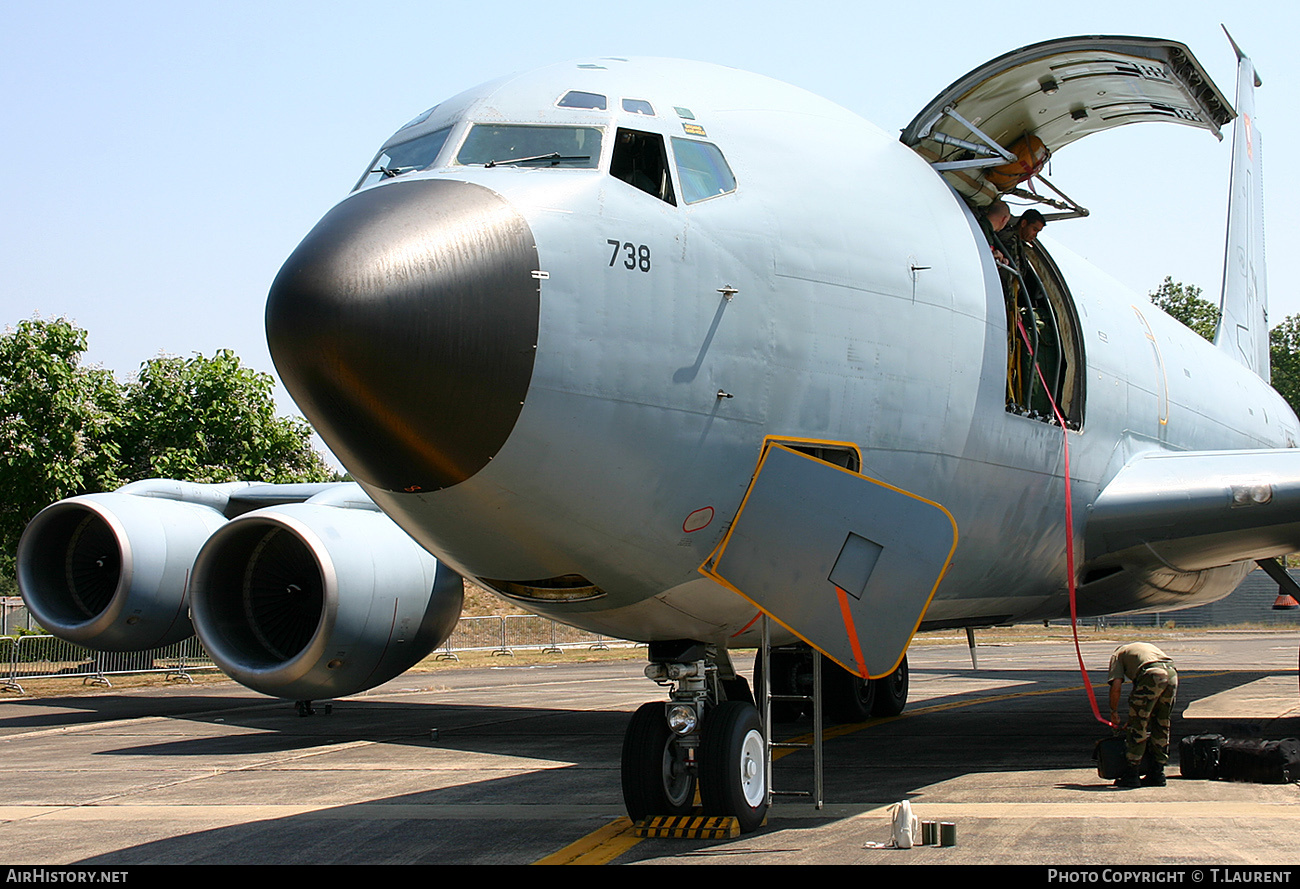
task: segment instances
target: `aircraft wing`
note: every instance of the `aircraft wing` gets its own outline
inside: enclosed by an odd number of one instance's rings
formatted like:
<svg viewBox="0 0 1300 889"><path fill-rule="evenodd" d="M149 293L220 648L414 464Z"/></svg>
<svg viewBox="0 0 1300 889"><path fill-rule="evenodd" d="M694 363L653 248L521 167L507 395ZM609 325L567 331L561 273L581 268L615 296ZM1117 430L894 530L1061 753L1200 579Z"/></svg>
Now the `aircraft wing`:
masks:
<svg viewBox="0 0 1300 889"><path fill-rule="evenodd" d="M1230 104L1186 46L1176 42L1151 38L1112 36L1084 36L1047 41L1007 53L966 74L937 95L902 132L901 141L932 162L951 162L942 171L955 188L968 194L986 190L984 170L1006 161L987 150L986 136L1006 149L1026 134L1038 137L1051 153L1087 135L1131 123L1163 121L1202 128L1221 138L1219 129L1236 116Z"/></svg>
<svg viewBox="0 0 1300 889"><path fill-rule="evenodd" d="M1091 508L1086 528L1086 558L1090 565L1113 563L1159 563L1179 571L1191 572L1242 561L1268 558L1300 550L1300 449L1147 454L1133 459L1105 487Z"/></svg>

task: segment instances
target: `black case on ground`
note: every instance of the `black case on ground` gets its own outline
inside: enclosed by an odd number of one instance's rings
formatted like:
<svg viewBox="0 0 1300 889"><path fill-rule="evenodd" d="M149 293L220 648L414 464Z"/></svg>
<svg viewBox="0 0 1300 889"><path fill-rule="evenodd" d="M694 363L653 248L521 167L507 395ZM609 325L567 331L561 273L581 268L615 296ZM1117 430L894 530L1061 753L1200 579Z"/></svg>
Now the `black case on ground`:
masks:
<svg viewBox="0 0 1300 889"><path fill-rule="evenodd" d="M1179 764L1181 777L1195 779L1212 779L1218 777L1218 767L1222 748L1225 738L1219 734L1200 734L1183 738L1179 744Z"/></svg>
<svg viewBox="0 0 1300 889"><path fill-rule="evenodd" d="M1300 780L1300 742L1295 737L1276 741L1245 739L1231 739L1223 741L1218 766L1217 777L1228 780L1258 783L1287 783Z"/></svg>

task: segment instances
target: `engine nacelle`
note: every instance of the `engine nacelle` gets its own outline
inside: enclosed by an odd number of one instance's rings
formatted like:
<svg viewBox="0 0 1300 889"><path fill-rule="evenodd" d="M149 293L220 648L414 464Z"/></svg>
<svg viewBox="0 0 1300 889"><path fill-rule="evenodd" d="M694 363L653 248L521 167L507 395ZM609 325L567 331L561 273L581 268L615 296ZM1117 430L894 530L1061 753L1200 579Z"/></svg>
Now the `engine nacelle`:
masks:
<svg viewBox="0 0 1300 889"><path fill-rule="evenodd" d="M463 598L462 578L428 553L373 505L357 485L346 485L301 503L265 508L235 518L214 534L197 556L191 581L191 606L195 630L215 662L232 678L261 693L296 700L334 698L371 688L409 669L450 636L459 617Z"/></svg>
<svg viewBox="0 0 1300 889"><path fill-rule="evenodd" d="M245 484L203 485L152 479L128 485L114 492L78 496L57 502L40 512L25 528L17 553L18 586L25 602L41 626L60 638L98 650L121 651L145 650L177 642L194 634L188 615L187 580L196 555L210 535L227 521L223 513L230 493Z"/></svg>

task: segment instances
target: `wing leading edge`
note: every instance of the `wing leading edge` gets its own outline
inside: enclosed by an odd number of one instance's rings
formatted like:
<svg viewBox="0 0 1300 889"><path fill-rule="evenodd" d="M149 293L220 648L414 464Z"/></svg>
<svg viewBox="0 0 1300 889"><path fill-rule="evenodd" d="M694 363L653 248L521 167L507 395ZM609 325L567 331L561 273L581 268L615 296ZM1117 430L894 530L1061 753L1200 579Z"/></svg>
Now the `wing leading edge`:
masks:
<svg viewBox="0 0 1300 889"><path fill-rule="evenodd" d="M1107 484L1092 506L1085 530L1088 569L1106 565L1159 566L1186 573L1240 562L1273 557L1300 550L1300 449L1278 449L1149 454L1134 458Z"/></svg>

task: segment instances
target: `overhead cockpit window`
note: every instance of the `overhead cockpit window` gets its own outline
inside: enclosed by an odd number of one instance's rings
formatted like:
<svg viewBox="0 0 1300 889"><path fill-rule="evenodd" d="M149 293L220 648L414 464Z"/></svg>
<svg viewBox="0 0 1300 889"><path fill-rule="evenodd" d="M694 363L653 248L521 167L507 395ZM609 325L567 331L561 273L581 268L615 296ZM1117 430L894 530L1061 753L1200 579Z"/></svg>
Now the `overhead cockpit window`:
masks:
<svg viewBox="0 0 1300 889"><path fill-rule="evenodd" d="M652 106L648 101L637 99L624 98L622 101L622 107L625 112L645 115L648 116L655 116L654 110Z"/></svg>
<svg viewBox="0 0 1300 889"><path fill-rule="evenodd" d="M662 135L618 128L609 171L611 175L672 205L676 203Z"/></svg>
<svg viewBox="0 0 1300 889"><path fill-rule="evenodd" d="M710 143L673 137L672 141L684 202L690 204L735 191L737 186L735 177L720 150Z"/></svg>
<svg viewBox="0 0 1300 889"><path fill-rule="evenodd" d="M595 127L573 127L526 125L477 124L471 130L455 159L458 164L490 167L506 165L541 167L596 168L600 160L601 130Z"/></svg>
<svg viewBox="0 0 1300 889"><path fill-rule="evenodd" d="M414 118L403 125L399 130L400 131L411 127L423 122L428 119L439 106L435 105L418 115Z"/></svg>
<svg viewBox="0 0 1300 889"><path fill-rule="evenodd" d="M674 110L680 118L688 120L695 120L695 116L690 109L678 106L674 106Z"/></svg>
<svg viewBox="0 0 1300 889"><path fill-rule="evenodd" d="M558 107L583 109L602 110L607 109L607 101L604 95L581 91L571 90L564 95L557 103Z"/></svg>
<svg viewBox="0 0 1300 889"><path fill-rule="evenodd" d="M392 178L416 170L424 169L434 164L450 133L451 126L383 149L371 164L368 171L354 189L372 184L386 178Z"/></svg>

